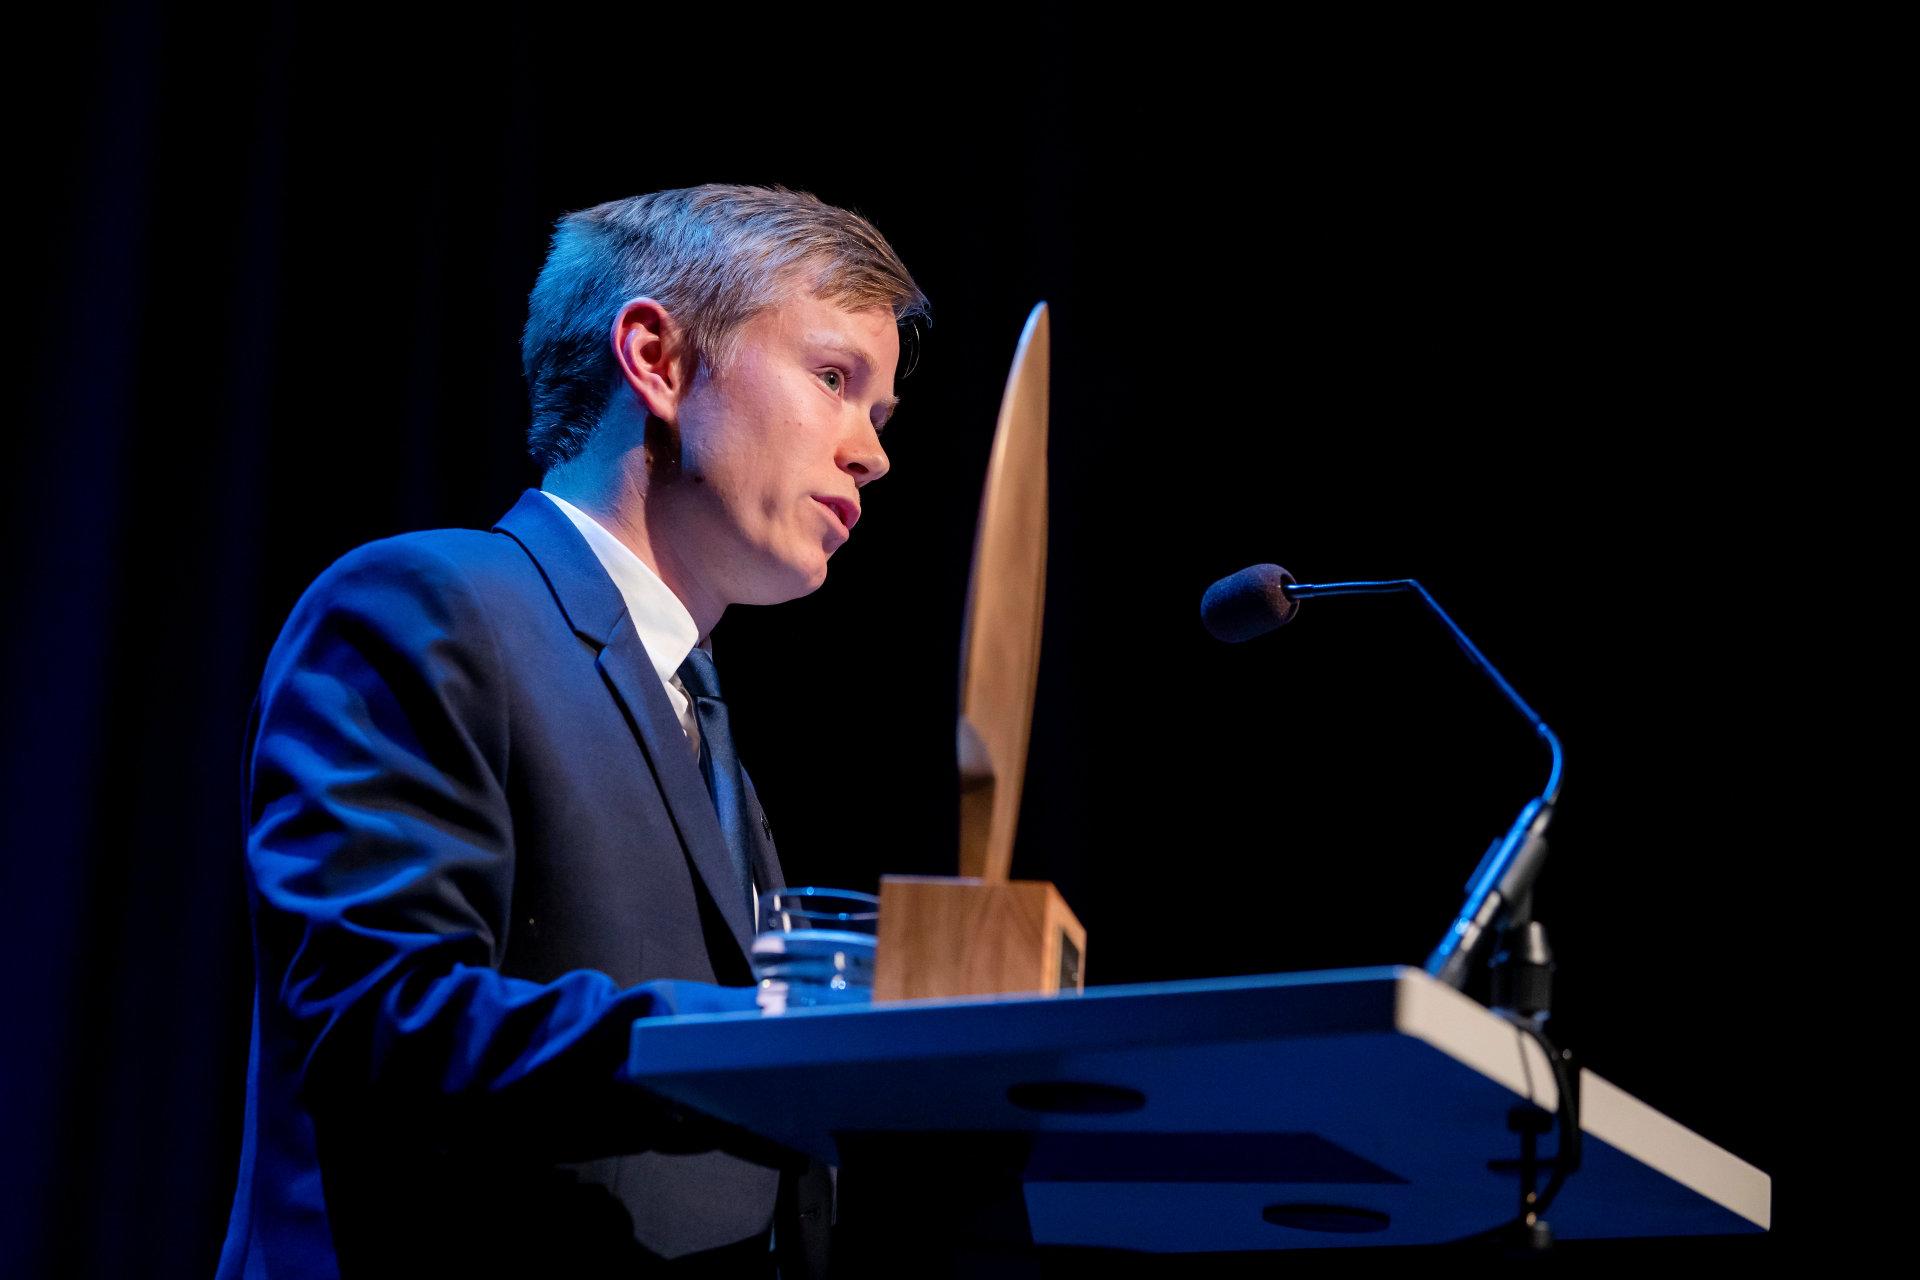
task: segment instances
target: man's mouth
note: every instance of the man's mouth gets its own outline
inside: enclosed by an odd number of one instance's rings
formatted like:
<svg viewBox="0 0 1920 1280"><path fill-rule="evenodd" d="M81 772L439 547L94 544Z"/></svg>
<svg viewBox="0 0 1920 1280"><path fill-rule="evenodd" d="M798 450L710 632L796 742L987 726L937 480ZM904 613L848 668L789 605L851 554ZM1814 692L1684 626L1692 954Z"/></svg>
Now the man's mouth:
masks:
<svg viewBox="0 0 1920 1280"><path fill-rule="evenodd" d="M843 498L814 495L815 500L832 512L846 532L850 534L860 517L860 507L848 499Z"/></svg>

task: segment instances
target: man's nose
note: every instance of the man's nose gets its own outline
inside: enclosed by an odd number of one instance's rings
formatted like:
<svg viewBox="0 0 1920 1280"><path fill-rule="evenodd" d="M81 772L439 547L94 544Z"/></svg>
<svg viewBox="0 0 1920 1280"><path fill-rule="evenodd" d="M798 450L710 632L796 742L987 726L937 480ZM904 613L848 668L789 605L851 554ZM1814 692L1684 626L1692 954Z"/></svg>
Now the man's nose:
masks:
<svg viewBox="0 0 1920 1280"><path fill-rule="evenodd" d="M877 431L868 423L843 446L839 460L840 467L854 477L857 486L863 486L883 476L889 470L889 461L879 439Z"/></svg>

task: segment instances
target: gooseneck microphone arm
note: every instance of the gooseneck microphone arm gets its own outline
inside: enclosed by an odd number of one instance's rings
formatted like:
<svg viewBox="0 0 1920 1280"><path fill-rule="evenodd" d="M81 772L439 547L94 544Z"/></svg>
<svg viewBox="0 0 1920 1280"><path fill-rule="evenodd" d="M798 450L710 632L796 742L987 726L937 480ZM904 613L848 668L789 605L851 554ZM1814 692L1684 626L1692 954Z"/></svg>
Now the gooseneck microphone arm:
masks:
<svg viewBox="0 0 1920 1280"><path fill-rule="evenodd" d="M1564 757L1559 739L1420 583L1413 579L1315 584L1299 583L1280 565L1254 565L1210 586L1202 602L1202 622L1215 637L1234 644L1266 633L1290 621L1302 601L1319 596L1412 593L1448 630L1459 647L1527 721L1548 747L1551 762L1543 792L1527 804L1505 834L1490 846L1469 881L1466 900L1453 925L1427 961L1426 971L1457 989L1465 988L1473 956L1487 933L1503 916L1522 917L1529 892L1546 852L1544 836L1559 791Z"/></svg>
<svg viewBox="0 0 1920 1280"><path fill-rule="evenodd" d="M1527 721L1546 744L1551 755L1547 782L1541 796L1541 803L1549 807L1557 801L1563 764L1563 752L1558 737L1485 656L1417 579L1311 584L1288 582L1279 587L1288 599L1297 601L1318 597L1376 594L1413 593L1448 630L1459 647Z"/></svg>
<svg viewBox="0 0 1920 1280"><path fill-rule="evenodd" d="M1491 844L1469 881L1466 899L1453 924L1426 962L1427 972L1457 989L1466 988L1475 952L1499 919L1526 896L1545 857L1544 836L1560 786L1564 757L1559 738L1417 580L1401 580L1315 584L1286 583L1281 589L1294 602L1316 597L1411 592L1448 629L1457 645L1531 725L1547 747L1551 758L1547 780L1541 795L1528 802L1503 837Z"/></svg>

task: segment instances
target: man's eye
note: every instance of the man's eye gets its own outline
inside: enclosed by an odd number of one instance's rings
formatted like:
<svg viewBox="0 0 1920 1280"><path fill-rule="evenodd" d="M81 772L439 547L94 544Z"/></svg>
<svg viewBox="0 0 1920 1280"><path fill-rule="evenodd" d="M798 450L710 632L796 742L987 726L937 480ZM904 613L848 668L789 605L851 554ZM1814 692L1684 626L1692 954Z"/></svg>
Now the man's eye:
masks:
<svg viewBox="0 0 1920 1280"><path fill-rule="evenodd" d="M839 369L829 369L820 374L830 389L837 393L843 389L845 380L844 374Z"/></svg>

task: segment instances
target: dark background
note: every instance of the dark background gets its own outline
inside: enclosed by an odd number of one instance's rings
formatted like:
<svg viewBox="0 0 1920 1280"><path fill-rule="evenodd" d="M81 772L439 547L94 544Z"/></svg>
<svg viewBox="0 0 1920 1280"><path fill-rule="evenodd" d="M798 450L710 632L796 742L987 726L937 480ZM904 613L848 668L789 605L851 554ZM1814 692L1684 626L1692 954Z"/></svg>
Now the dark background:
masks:
<svg viewBox="0 0 1920 1280"><path fill-rule="evenodd" d="M1820 469L1759 443L1790 407L1788 287L1810 266L1794 238L1818 166L1804 146L1791 79L1746 73L1738 34L1319 30L1098 33L1045 16L883 48L846 12L692 18L535 5L428 21L284 2L220 16L146 4L38 15L15 52L42 85L17 107L13 303L27 319L9 478L1 907L10 995L0 1165L10 1274L205 1276L214 1264L237 1163L251 978L238 830L238 742L265 651L304 584L352 545L409 528L489 524L530 482L516 336L553 219L607 198L704 181L780 182L862 210L887 233L935 304L936 325L888 439L892 468L823 591L776 610L736 610L716 633L739 731L793 879L871 888L880 873L953 870L957 637L988 437L1016 337L1037 299L1053 308L1052 539L1045 644L1016 874L1056 881L1089 930L1092 983L1422 961L1447 924L1482 848L1540 783L1544 753L1410 598L1317 602L1285 633L1227 649L1199 629L1200 591L1245 563L1280 559L1304 580L1418 576L1567 742L1568 776L1539 907L1561 958L1559 1033L1601 1074L1776 1176L1780 1238L1793 1234L1798 1192L1782 1148L1786 1016L1767 939L1794 909L1775 870L1812 799L1799 768L1800 656L1753 620L1755 560L1790 566ZM736 26L770 38L747 58Z"/></svg>

